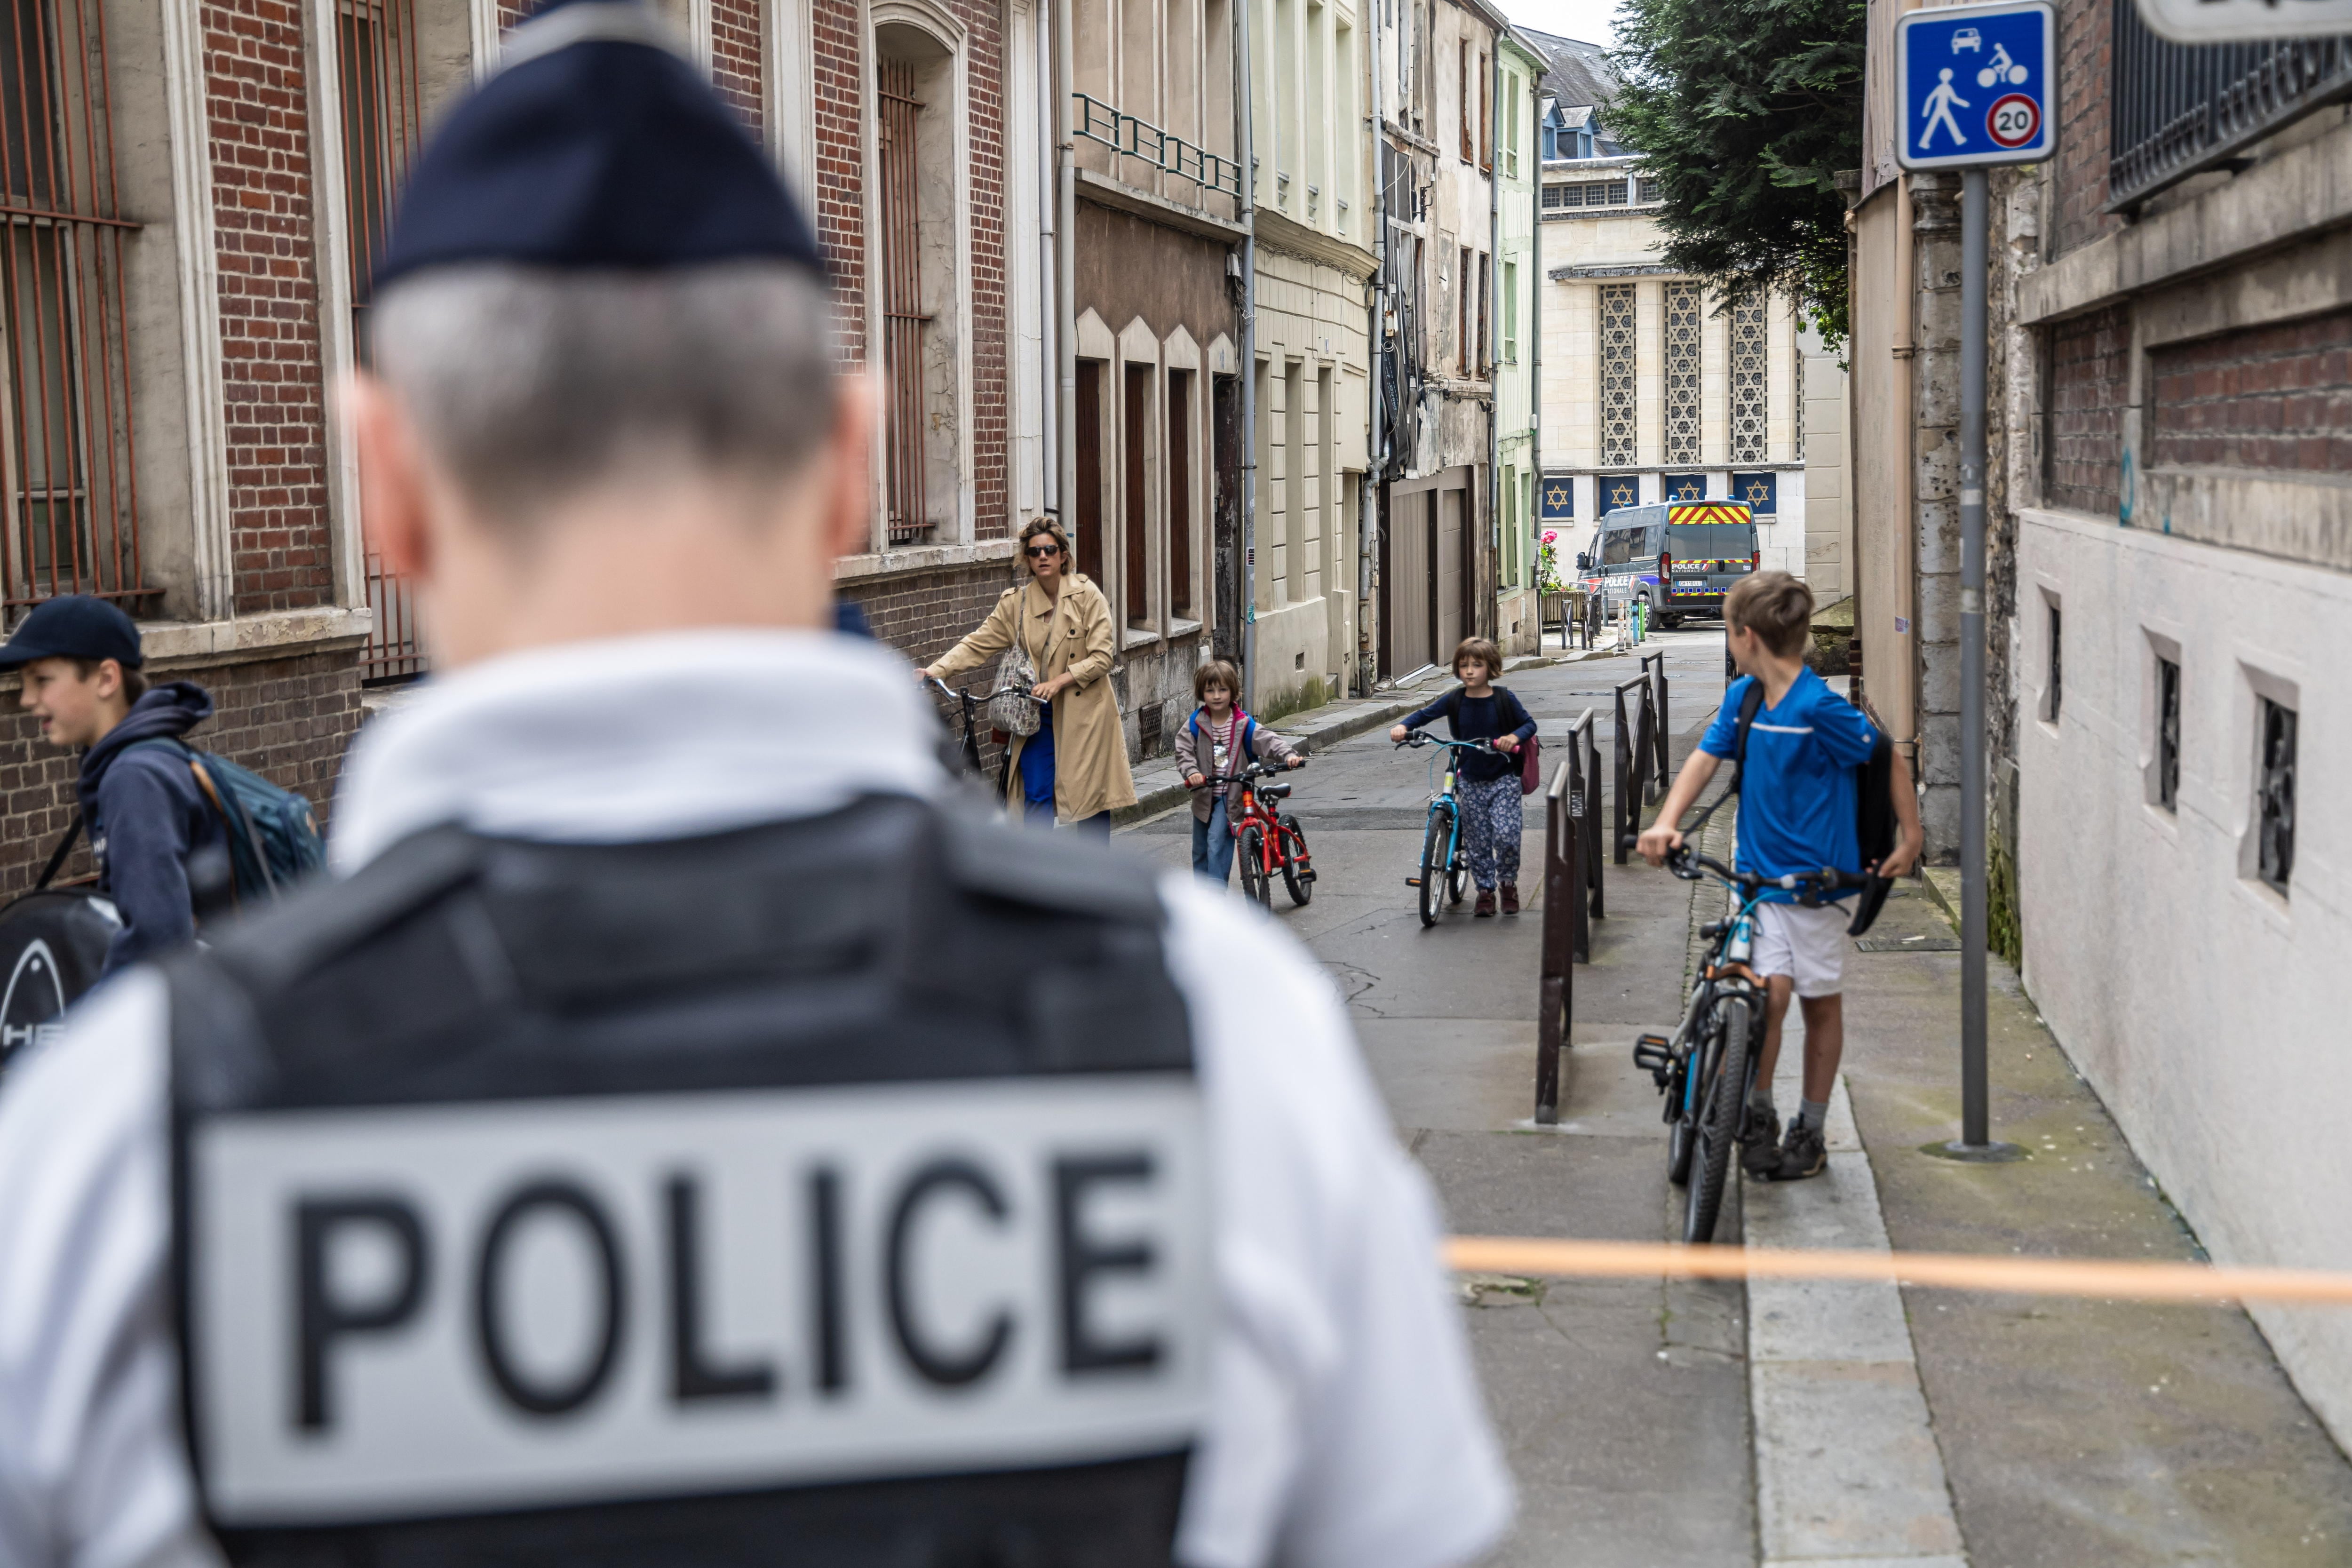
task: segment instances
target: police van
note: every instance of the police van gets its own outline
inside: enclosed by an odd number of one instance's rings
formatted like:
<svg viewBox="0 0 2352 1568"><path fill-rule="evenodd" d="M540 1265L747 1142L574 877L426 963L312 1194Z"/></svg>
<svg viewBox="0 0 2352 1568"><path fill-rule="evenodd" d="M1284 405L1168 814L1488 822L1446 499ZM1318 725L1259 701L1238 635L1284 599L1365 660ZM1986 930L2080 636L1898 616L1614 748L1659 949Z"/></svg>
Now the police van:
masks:
<svg viewBox="0 0 2352 1568"><path fill-rule="evenodd" d="M1724 596L1737 582L1757 570L1761 561L1756 525L1748 505L1733 500L1664 503L1617 509L1600 519L1593 570L1607 603L1645 603L1657 626L1672 628L1686 616L1719 617Z"/></svg>

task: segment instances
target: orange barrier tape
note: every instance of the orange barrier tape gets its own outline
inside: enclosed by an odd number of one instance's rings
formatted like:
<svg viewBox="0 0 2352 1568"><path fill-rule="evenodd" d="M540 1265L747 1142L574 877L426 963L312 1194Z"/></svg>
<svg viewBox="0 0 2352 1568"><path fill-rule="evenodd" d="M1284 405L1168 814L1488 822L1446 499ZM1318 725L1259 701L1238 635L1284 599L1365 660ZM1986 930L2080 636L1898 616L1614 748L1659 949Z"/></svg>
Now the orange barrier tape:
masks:
<svg viewBox="0 0 2352 1568"><path fill-rule="evenodd" d="M2277 1268L2217 1267L2192 1263L1797 1249L1756 1249L1727 1246L1454 1236L1444 1244L1444 1259L1454 1271L1529 1277L1751 1279L1758 1278L1875 1281L1963 1290L2179 1301L2257 1301L2352 1306L2352 1273Z"/></svg>

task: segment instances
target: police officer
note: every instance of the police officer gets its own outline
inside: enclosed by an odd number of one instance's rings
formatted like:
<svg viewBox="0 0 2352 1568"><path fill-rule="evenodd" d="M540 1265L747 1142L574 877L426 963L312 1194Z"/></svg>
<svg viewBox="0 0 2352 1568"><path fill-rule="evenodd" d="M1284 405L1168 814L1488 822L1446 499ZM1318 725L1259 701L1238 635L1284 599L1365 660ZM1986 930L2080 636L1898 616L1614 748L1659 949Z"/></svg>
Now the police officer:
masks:
<svg viewBox="0 0 2352 1568"><path fill-rule="evenodd" d="M356 743L334 814L333 880L189 953L115 978L0 1091L0 1562L12 1565L310 1564L1311 1564L1417 1568L1472 1559L1504 1528L1510 1500L1442 1274L1429 1193L1396 1145L1329 985L1297 948L1188 878L960 816L903 662L832 627L832 562L866 538L870 395L832 375L824 270L809 226L718 98L635 5L580 0L541 12L424 153L377 278L373 367L350 395L369 526L390 563L415 580L437 650L436 681Z"/></svg>

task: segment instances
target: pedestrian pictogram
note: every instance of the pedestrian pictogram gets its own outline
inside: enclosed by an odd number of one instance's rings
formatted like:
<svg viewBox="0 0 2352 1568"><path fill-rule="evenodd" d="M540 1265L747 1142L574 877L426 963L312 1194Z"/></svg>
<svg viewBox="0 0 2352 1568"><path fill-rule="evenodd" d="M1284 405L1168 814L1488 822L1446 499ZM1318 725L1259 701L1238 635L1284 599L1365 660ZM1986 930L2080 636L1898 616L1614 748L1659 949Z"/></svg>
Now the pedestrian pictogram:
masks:
<svg viewBox="0 0 2352 1568"><path fill-rule="evenodd" d="M1906 14L1897 22L1898 93L1905 107L1895 154L1903 167L1917 169L2039 162L2055 150L2046 104L2053 53L2053 12L2040 0L2026 3L1941 7Z"/></svg>

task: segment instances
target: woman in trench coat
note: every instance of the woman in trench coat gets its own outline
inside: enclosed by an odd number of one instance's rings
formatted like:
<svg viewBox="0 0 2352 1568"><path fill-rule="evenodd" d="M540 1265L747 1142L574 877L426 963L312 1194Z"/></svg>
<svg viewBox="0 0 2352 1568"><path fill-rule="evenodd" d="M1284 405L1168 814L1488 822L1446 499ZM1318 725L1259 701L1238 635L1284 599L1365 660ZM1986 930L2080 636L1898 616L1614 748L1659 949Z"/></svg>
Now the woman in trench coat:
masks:
<svg viewBox="0 0 2352 1568"><path fill-rule="evenodd" d="M1041 518L1025 526L1020 540L1031 580L1005 592L985 622L923 672L939 680L972 669L1019 642L1039 673L1034 694L1051 706L1035 736L1010 738L1011 759L1006 771L1008 808L1108 836L1111 812L1137 802L1118 706L1108 679L1117 643L1108 599L1089 579L1076 572L1067 540L1056 523Z"/></svg>

